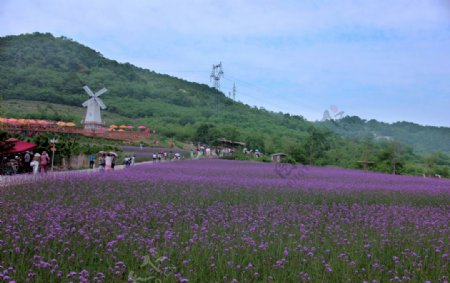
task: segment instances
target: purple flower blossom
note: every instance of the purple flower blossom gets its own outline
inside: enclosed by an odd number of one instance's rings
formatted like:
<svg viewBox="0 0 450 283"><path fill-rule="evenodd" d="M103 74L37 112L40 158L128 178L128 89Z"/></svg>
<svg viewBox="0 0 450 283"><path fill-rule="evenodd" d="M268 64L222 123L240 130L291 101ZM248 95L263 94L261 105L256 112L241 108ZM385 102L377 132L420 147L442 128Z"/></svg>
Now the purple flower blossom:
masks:
<svg viewBox="0 0 450 283"><path fill-rule="evenodd" d="M446 179L437 180L330 168L304 167L301 182L290 182L275 172L273 164L216 160L202 160L189 162L176 162L137 166L110 174L90 174L52 175L32 183L4 189L0 195L2 215L0 222L0 281L35 282L58 281L87 282L125 282L131 273L142 278L154 276L164 281L199 282L217 272L225 283L234 279L243 282L265 281L306 282L318 281L338 282L379 279L380 283L391 279L399 281L448 281L448 277L439 272L448 268L447 237L450 233L449 220L450 181Z"/></svg>

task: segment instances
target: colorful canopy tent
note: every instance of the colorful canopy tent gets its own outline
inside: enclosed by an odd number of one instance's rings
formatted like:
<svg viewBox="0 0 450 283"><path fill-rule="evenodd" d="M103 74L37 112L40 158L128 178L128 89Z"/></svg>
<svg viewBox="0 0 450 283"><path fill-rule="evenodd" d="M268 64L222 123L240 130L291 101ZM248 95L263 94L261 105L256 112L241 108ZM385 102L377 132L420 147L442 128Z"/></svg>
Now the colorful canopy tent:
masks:
<svg viewBox="0 0 450 283"><path fill-rule="evenodd" d="M4 151L0 151L1 154L12 154L21 152L33 149L37 147L37 145L36 144L22 141L19 141L15 143L15 144L12 148L8 148L10 149Z"/></svg>
<svg viewBox="0 0 450 283"><path fill-rule="evenodd" d="M49 125L50 123L48 121L44 120L38 120L37 119L36 124L43 126Z"/></svg>
<svg viewBox="0 0 450 283"><path fill-rule="evenodd" d="M8 118L10 119L6 119L4 122L7 124L18 124L18 119L12 118Z"/></svg>

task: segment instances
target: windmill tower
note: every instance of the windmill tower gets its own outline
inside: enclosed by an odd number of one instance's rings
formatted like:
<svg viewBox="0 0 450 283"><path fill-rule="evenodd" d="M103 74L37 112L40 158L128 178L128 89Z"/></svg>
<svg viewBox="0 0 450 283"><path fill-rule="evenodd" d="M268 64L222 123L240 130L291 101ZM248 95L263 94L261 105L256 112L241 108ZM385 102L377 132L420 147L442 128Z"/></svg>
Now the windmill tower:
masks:
<svg viewBox="0 0 450 283"><path fill-rule="evenodd" d="M88 86L84 86L83 88L87 93L91 97L81 105L84 107L87 107L87 111L85 119L83 124L85 129L96 129L104 125L103 124L101 118L101 114L100 109L106 109L106 107L102 100L98 97L107 91L107 89L103 88L95 93L92 92Z"/></svg>

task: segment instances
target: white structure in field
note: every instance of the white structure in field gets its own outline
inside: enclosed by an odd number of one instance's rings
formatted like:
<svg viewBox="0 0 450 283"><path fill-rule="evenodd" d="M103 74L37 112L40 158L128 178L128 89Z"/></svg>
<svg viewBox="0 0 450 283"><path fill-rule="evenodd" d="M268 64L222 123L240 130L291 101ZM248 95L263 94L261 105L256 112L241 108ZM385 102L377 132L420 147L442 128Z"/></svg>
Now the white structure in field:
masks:
<svg viewBox="0 0 450 283"><path fill-rule="evenodd" d="M84 86L83 88L87 93L91 97L81 105L84 107L87 107L87 111L85 119L83 124L85 129L96 129L104 125L103 124L101 118L101 109L106 109L106 107L102 100L98 97L107 91L107 89L103 88L95 93L92 92L88 86Z"/></svg>

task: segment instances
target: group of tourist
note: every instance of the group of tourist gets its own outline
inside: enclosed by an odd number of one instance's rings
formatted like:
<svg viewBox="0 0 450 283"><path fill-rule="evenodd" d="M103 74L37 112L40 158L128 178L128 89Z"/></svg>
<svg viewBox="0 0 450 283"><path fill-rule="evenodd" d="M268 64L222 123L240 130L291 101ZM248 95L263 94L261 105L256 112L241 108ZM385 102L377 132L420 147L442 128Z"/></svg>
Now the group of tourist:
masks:
<svg viewBox="0 0 450 283"><path fill-rule="evenodd" d="M113 170L116 164L116 159L117 155L111 152L108 153L102 152L99 153L98 162L98 170L101 172ZM135 155L131 155L129 156L125 156L123 162L124 160L124 163L125 167L129 167L135 163ZM95 165L95 158L94 154L90 154L89 157L89 165L91 169L94 169Z"/></svg>
<svg viewBox="0 0 450 283"><path fill-rule="evenodd" d="M163 160L177 160L182 158L181 154L179 153L174 153L171 151L167 152L163 150L161 150L161 151L157 153L155 151L152 155L152 158L153 162L160 162Z"/></svg>
<svg viewBox="0 0 450 283"><path fill-rule="evenodd" d="M102 153L104 152L100 153L98 160L98 168L100 172L114 170L115 164L116 155L111 153Z"/></svg>
<svg viewBox="0 0 450 283"><path fill-rule="evenodd" d="M232 154L234 153L234 149L226 147L221 148L217 147L212 148L206 145L201 145L196 148L190 150L190 158L193 159L197 159L201 157L221 157L225 155Z"/></svg>
<svg viewBox="0 0 450 283"><path fill-rule="evenodd" d="M125 167L128 167L126 168L130 167L130 166L135 164L135 155L131 155L133 156L126 156L124 157L124 161Z"/></svg>
<svg viewBox="0 0 450 283"><path fill-rule="evenodd" d="M48 166L51 162L50 158L46 151L42 151L42 153L34 153L30 151L27 151L23 153L19 153L12 158L7 162L10 172L6 172L10 174L29 173L37 174L40 173L47 173Z"/></svg>
<svg viewBox="0 0 450 283"><path fill-rule="evenodd" d="M243 154L248 155L252 155L256 158L257 158L261 157L262 153L257 149L253 150L251 149L249 150L246 148L243 149Z"/></svg>

